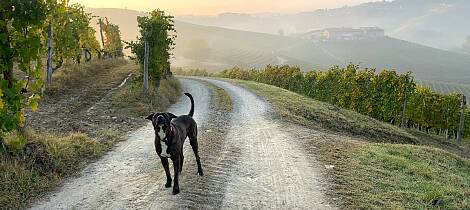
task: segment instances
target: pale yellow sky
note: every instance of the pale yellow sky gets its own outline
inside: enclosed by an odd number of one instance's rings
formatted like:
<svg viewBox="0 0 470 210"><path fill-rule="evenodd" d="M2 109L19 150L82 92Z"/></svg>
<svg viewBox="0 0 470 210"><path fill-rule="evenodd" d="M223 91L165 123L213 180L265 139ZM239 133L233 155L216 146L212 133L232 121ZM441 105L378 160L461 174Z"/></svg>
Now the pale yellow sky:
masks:
<svg viewBox="0 0 470 210"><path fill-rule="evenodd" d="M377 0L70 0L71 3L79 3L88 7L109 8L124 8L142 11L149 11L158 8L162 9L174 15L187 15L191 14L198 15L213 15L225 12L263 13L269 12L274 13L292 13L306 11L310 11L322 8L333 8L373 1Z"/></svg>

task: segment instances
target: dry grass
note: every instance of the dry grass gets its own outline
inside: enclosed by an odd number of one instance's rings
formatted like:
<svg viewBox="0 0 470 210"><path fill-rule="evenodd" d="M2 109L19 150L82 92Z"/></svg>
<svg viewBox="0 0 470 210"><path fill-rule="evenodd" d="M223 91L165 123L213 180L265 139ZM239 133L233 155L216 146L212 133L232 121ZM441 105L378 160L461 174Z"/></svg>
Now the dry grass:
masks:
<svg viewBox="0 0 470 210"><path fill-rule="evenodd" d="M196 80L204 84L208 87L210 88L213 93L212 95L215 97L216 101L216 107L219 111L223 111L229 113L233 110L233 105L232 100L230 96L224 89L204 80L190 78Z"/></svg>
<svg viewBox="0 0 470 210"><path fill-rule="evenodd" d="M33 198L55 186L66 176L74 173L82 168L86 162L101 156L112 146L111 142L107 141L97 141L82 133L72 133L61 136L45 133L40 134L31 131L24 134L10 133L5 140L7 149L0 152L0 205L3 208L11 209L23 208Z"/></svg>
<svg viewBox="0 0 470 210"><path fill-rule="evenodd" d="M88 63L85 63L81 65L69 65L57 70L53 75L52 85L48 89L49 92L54 91L60 91L72 89L80 89L81 86L85 84L92 85L95 83L101 81L94 81L93 75L101 74L105 71L109 71L108 77L114 77L118 80L122 79L128 71L124 72L118 71L120 66L125 66L129 62L123 59L109 59L105 60L94 60Z"/></svg>
<svg viewBox="0 0 470 210"><path fill-rule="evenodd" d="M157 89L153 83L149 84L149 90L146 96L143 94L142 81L138 75L132 78L128 85L121 89L120 91L113 95L113 106L122 113L136 117L143 117L158 110L162 111L167 109L172 104L176 102L180 97L182 92L180 83L177 79L172 77L170 78L161 80L160 85Z"/></svg>

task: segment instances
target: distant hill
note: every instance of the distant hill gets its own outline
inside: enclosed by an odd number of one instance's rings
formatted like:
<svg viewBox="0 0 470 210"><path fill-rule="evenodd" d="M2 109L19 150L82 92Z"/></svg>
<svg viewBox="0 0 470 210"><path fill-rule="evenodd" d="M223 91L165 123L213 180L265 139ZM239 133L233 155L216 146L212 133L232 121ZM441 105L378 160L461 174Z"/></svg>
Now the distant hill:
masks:
<svg viewBox="0 0 470 210"><path fill-rule="evenodd" d="M470 83L470 55L450 52L387 37L382 39L372 40L327 42L315 43L300 39L270 34L250 32L217 27L205 26L176 21L175 26L178 33L174 58L172 61L173 65L190 68L206 68L210 70L219 70L232 67L236 65L244 68L260 67L270 64L286 64L297 65L305 69L323 69L335 65L345 65L349 63L359 64L364 67L394 69L400 72L413 71L416 78L420 80L429 80L459 83ZM96 15L107 16L111 21L120 25L124 39L128 40L137 36L138 32L136 20L136 16L145 14L134 11L115 9L87 9Z"/></svg>
<svg viewBox="0 0 470 210"><path fill-rule="evenodd" d="M331 27L347 27L378 26L385 29L387 35L393 37L442 49L459 49L464 41L466 36L470 35L470 28L467 22L470 18L470 1L466 0L396 0L392 1L381 1L361 4L356 6L333 9L327 9L295 14L279 15L256 15L232 13L226 13L216 16L180 16L176 19L183 21L197 24L214 26L265 33L277 34L281 29L287 34L301 33L313 29L317 29Z"/></svg>

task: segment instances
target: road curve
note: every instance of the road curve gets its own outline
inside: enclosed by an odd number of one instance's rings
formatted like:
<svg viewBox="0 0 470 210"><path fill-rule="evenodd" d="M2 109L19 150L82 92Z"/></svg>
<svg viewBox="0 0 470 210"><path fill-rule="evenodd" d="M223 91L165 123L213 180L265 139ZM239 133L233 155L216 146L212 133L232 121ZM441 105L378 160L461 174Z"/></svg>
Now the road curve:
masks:
<svg viewBox="0 0 470 210"><path fill-rule="evenodd" d="M227 82L209 79L204 79L224 89L232 98L235 110L231 113L223 113L215 110L211 91L202 83L188 79L181 79L184 90L192 93L196 102L195 118L198 123L200 152L205 175L201 177L196 176L196 170L194 158L187 141L185 147L185 162L180 184L181 193L175 196L171 195L171 189L164 188L165 176L158 158L154 151L153 140L153 131L150 124L130 134L129 139L121 143L103 158L87 167L78 178L72 178L50 195L32 205L32 209L259 209L332 209L324 195L324 181L321 177L318 165L313 156L303 150L302 145L293 134L301 132L302 127L288 125L275 119L270 104L250 91ZM177 114L186 114L189 109L189 101L185 96L180 101L168 110Z"/></svg>

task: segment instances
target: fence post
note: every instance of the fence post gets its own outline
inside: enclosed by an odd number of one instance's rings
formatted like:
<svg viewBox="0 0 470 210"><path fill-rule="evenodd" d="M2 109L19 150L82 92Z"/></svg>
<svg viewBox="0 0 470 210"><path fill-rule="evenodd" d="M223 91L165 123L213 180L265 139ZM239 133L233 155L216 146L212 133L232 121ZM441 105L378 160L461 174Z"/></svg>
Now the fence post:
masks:
<svg viewBox="0 0 470 210"><path fill-rule="evenodd" d="M53 44L53 29L51 24L49 24L48 29L48 48L47 67L47 84L50 85L51 85L52 81L53 67L52 68L53 63L52 62Z"/></svg>
<svg viewBox="0 0 470 210"><path fill-rule="evenodd" d="M459 127L457 133L457 141L460 143L463 137L464 129L464 117L466 102L466 97L463 93L462 95L461 100L461 105L460 120Z"/></svg>
<svg viewBox="0 0 470 210"><path fill-rule="evenodd" d="M103 23L102 18L99 18L99 23L100 31L101 41L103 49L104 49L105 46L103 32Z"/></svg>
<svg viewBox="0 0 470 210"><path fill-rule="evenodd" d="M402 107L401 120L401 127L405 127L406 110L406 103L407 99L406 88L404 94L404 99Z"/></svg>
<svg viewBox="0 0 470 210"><path fill-rule="evenodd" d="M144 78L143 85L144 91L144 95L147 95L148 89L148 80L149 74L148 70L149 62L149 45L147 41L145 41L144 44Z"/></svg>

